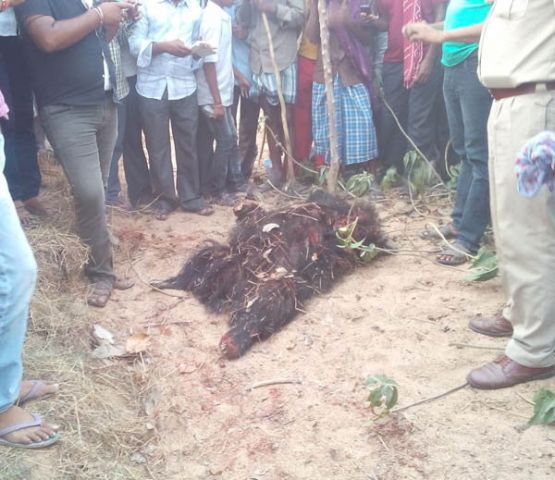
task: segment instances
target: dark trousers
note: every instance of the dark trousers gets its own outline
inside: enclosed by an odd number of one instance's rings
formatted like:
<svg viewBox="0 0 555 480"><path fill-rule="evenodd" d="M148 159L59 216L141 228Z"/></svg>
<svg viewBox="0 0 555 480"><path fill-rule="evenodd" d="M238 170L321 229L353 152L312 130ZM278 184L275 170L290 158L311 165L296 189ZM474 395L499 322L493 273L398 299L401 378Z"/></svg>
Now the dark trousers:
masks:
<svg viewBox="0 0 555 480"><path fill-rule="evenodd" d="M0 88L10 109L9 119L0 121L5 141L6 166L4 171L13 200L19 200L24 201L38 196L41 182L41 176L37 159L37 149L34 131L33 116L33 98L29 75L23 52L22 43L18 37L0 37Z"/></svg>
<svg viewBox="0 0 555 480"><path fill-rule="evenodd" d="M113 281L114 277L112 263L112 247L106 221L104 187L107 180L117 132L117 112L111 97L107 95L102 104L86 106L49 105L41 109L40 113L46 133L63 168L71 188L76 210L77 229L81 239L90 249L89 260L85 268L86 273L93 282L106 279Z"/></svg>
<svg viewBox="0 0 555 480"><path fill-rule="evenodd" d="M127 185L128 195L131 205L135 206L152 201L152 193L149 169L143 146L141 117L139 105L139 96L135 89L137 76L128 77L130 93L118 106L118 134L111 164L106 193L106 201L111 202L116 200L121 190L119 178L119 159L123 156L124 173Z"/></svg>
<svg viewBox="0 0 555 480"><path fill-rule="evenodd" d="M231 107L226 107L224 118L217 120L210 117L201 109L199 116L199 127L198 139L203 139L198 142L199 158L201 165L201 192L220 196L226 189L231 192L235 191L244 183L238 149L237 131ZM206 125L208 132L203 132Z"/></svg>
<svg viewBox="0 0 555 480"><path fill-rule="evenodd" d="M426 83L416 84L409 90L405 88L403 78L403 63L385 63L383 67L383 85L385 98L395 113L404 129L427 158L436 165L441 160L441 153L438 144L438 99L441 94L441 87L443 75L443 70L438 60L429 79ZM399 129L393 117L384 105L381 109L378 128L380 157L386 168L395 167L400 174L404 171L403 158L409 147L407 141Z"/></svg>
<svg viewBox="0 0 555 480"><path fill-rule="evenodd" d="M238 135L239 153L242 174L244 179L248 180L251 176L254 164L258 153L257 142L258 125L260 113L260 106L258 102L241 96L240 89L236 86L234 94L233 117L237 120L237 113L239 110L239 131Z"/></svg>
<svg viewBox="0 0 555 480"><path fill-rule="evenodd" d="M458 157L463 160L457 183L454 208L452 215L454 225L459 231L458 241L471 251L478 250L481 239L490 220L487 129L487 125L492 99L488 91L480 82L477 75L477 55L473 55L454 67L445 68L444 93L453 148Z"/></svg>
<svg viewBox="0 0 555 480"><path fill-rule="evenodd" d="M160 100L146 98L141 96L140 103L141 114L150 164L150 171L154 195L164 202L172 206L180 205L186 209L195 209L202 208L204 204L200 194L200 179L199 164L197 154L197 142L198 112L197 97L196 93L179 100L169 100L166 95ZM175 148L175 159L177 168L175 182L171 154L170 125L172 132Z"/></svg>

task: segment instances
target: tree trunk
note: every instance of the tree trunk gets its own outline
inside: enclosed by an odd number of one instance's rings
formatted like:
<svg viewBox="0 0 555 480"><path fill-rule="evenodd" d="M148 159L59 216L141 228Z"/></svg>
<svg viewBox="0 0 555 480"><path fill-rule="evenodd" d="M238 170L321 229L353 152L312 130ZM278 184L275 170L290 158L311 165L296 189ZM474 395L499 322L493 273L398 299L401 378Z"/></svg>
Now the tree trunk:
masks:
<svg viewBox="0 0 555 480"><path fill-rule="evenodd" d="M329 130L330 157L331 157L329 174L327 180L327 188L330 193L335 193L340 169L340 160L338 148L336 121L336 115L333 86L333 78L330 49L330 39L328 25L328 17L326 0L319 0L318 5L321 45L321 52L323 63L324 77Z"/></svg>

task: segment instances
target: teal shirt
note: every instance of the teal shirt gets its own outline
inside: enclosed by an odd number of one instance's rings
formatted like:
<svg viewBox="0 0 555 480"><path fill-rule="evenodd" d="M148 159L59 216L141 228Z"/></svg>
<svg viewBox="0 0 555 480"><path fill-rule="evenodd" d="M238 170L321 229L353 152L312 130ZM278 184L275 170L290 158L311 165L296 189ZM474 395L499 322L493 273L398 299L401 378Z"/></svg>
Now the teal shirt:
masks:
<svg viewBox="0 0 555 480"><path fill-rule="evenodd" d="M486 20L492 5L484 0L451 0L448 5L444 25L444 30L448 31L460 28L467 27L482 23ZM478 43L467 43L445 42L442 48L442 64L446 67L454 67L462 62L478 49Z"/></svg>

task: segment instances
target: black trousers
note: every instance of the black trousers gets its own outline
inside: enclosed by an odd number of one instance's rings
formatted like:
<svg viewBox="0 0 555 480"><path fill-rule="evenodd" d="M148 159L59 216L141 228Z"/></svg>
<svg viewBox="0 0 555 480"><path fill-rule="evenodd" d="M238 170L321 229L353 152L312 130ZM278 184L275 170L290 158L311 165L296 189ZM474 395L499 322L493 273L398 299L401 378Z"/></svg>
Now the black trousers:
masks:
<svg viewBox="0 0 555 480"><path fill-rule="evenodd" d="M405 88L403 80L403 63L385 63L383 67L383 82L385 98L399 119L404 129L428 159L437 164L441 158L439 132L440 118L445 122L445 114L439 115L438 109L444 108L442 100L442 89L443 69L438 60L430 78L425 84L415 84L409 91ZM378 128L378 136L380 156L385 168L396 167L399 173L403 173L404 169L403 158L410 146L398 127L392 115L386 107L382 106L379 117Z"/></svg>
<svg viewBox="0 0 555 480"><path fill-rule="evenodd" d="M160 100L140 97L140 108L150 165L150 173L154 195L173 206L180 206L186 209L201 209L204 205L200 192L200 179L199 164L197 154L197 139L198 115L197 92L180 100L169 100L166 95ZM174 175L171 153L170 126L172 132L175 150L176 175Z"/></svg>

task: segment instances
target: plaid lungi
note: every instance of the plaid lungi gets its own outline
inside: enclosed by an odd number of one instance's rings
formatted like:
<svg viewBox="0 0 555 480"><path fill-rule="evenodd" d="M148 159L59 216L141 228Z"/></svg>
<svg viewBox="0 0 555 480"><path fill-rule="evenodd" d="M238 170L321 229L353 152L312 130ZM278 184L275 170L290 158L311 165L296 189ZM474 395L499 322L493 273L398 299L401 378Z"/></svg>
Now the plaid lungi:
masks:
<svg viewBox="0 0 555 480"><path fill-rule="evenodd" d="M270 104L275 106L279 104L279 99L275 73L266 73L262 72L258 73L252 73L252 83L250 95L255 98L263 94ZM285 103L292 104L296 103L297 80L297 68L296 61L288 67L280 72L281 82Z"/></svg>
<svg viewBox="0 0 555 480"><path fill-rule="evenodd" d="M343 165L352 165L367 162L376 158L378 154L377 141L369 93L366 87L362 84L344 87L338 75L334 81L334 98L336 113L336 124L338 140L338 147L340 159ZM313 95L312 106L314 147L315 153L325 157L326 163L330 164L331 154L330 150L328 117L326 104L325 85L314 82L313 87Z"/></svg>

